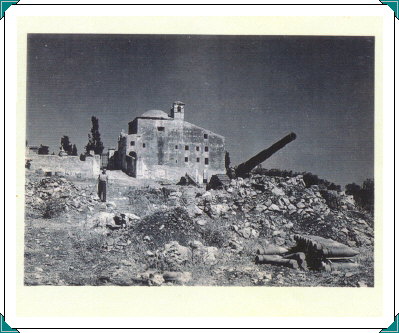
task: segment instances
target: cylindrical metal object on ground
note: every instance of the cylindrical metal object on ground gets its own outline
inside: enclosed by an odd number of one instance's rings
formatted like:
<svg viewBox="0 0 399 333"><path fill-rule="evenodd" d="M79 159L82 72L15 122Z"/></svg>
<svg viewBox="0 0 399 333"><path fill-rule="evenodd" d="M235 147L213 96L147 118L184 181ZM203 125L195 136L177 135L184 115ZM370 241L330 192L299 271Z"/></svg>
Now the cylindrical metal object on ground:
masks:
<svg viewBox="0 0 399 333"><path fill-rule="evenodd" d="M359 267L359 265L358 263L348 262L332 262L330 263L331 269L332 271L341 270L350 270L355 269Z"/></svg>
<svg viewBox="0 0 399 333"><path fill-rule="evenodd" d="M258 264L266 264L279 265L295 269L299 268L298 267L298 263L296 260L290 259L285 259L278 255L257 255L255 259L255 263Z"/></svg>
<svg viewBox="0 0 399 333"><path fill-rule="evenodd" d="M297 253L293 253L284 255L284 258L287 259L291 259L296 260L299 266L300 267L305 270L307 270L308 266L307 265L306 257L305 253L301 252L295 252Z"/></svg>
<svg viewBox="0 0 399 333"><path fill-rule="evenodd" d="M256 254L265 255L277 255L284 254L288 252L288 249L283 247L273 245L269 245L263 246L258 245L257 247Z"/></svg>

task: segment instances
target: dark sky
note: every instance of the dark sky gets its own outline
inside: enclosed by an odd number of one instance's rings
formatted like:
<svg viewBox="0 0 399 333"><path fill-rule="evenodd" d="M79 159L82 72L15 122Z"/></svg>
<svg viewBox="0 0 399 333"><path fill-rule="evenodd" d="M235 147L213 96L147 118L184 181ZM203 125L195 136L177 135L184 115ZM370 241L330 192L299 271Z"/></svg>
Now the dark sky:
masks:
<svg viewBox="0 0 399 333"><path fill-rule="evenodd" d="M57 153L61 136L68 135L81 153L86 145L92 114L99 118L101 134L105 147L115 147L121 129L127 130L127 123L150 108L168 111L173 101L180 100L186 103L186 120L226 137L226 148L230 153L233 164L239 164L292 131L297 134L297 139L264 163L264 167L310 172L342 185L352 182L361 183L364 179L373 177L374 143L374 37L261 36L140 35L29 34L28 39L27 114L27 140L30 145L44 144Z"/></svg>

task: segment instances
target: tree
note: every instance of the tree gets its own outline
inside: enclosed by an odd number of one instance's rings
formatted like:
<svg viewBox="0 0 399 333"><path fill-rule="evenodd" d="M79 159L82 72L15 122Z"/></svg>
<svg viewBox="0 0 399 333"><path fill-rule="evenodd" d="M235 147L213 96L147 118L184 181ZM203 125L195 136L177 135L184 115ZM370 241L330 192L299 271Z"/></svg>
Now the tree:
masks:
<svg viewBox="0 0 399 333"><path fill-rule="evenodd" d="M374 191L374 180L370 179L366 179L363 183L363 189L367 191L368 192L369 192L373 193Z"/></svg>
<svg viewBox="0 0 399 333"><path fill-rule="evenodd" d="M61 139L61 146L63 149L68 155L72 155L72 145L69 140L69 137L64 135Z"/></svg>
<svg viewBox="0 0 399 333"><path fill-rule="evenodd" d="M74 156L78 156L77 151L77 149L75 143L72 148L72 150L71 155Z"/></svg>
<svg viewBox="0 0 399 333"><path fill-rule="evenodd" d="M227 171L230 167L230 163L231 163L229 152L226 151L225 154L225 167Z"/></svg>
<svg viewBox="0 0 399 333"><path fill-rule="evenodd" d="M96 154L100 154L103 152L104 148L103 144L101 140L101 136L99 130L99 123L98 118L92 116L91 119L92 124L91 133L88 134L88 139L89 139L88 143L85 148L86 150L86 154L89 155L91 150L94 150L95 155Z"/></svg>
<svg viewBox="0 0 399 333"><path fill-rule="evenodd" d="M349 195L353 195L354 200L358 206L372 213L374 209L374 180L370 179L366 179L361 186L354 183L345 185L345 189L346 189L345 193Z"/></svg>
<svg viewBox="0 0 399 333"><path fill-rule="evenodd" d="M371 212L375 211L374 210L374 180L370 179L366 179L363 183L361 192L361 198L363 207L367 210Z"/></svg>
<svg viewBox="0 0 399 333"><path fill-rule="evenodd" d="M345 187L345 193L348 195L353 195L354 197L358 195L361 189L361 188L358 184L354 183L350 183L352 184L347 184Z"/></svg>

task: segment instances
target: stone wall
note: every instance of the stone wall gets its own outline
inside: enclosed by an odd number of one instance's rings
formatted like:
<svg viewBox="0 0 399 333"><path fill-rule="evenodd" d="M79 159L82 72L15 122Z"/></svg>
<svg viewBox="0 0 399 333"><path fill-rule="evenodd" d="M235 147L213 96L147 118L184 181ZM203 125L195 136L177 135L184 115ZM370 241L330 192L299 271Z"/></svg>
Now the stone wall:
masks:
<svg viewBox="0 0 399 333"><path fill-rule="evenodd" d="M30 170L36 171L41 169L44 172L52 172L52 174L59 173L57 174L78 177L83 177L88 178L97 177L100 172L100 156L96 155L93 157L86 157L85 161L80 160L79 156L65 156L61 157L57 155L30 155L25 158L32 160L31 161Z"/></svg>

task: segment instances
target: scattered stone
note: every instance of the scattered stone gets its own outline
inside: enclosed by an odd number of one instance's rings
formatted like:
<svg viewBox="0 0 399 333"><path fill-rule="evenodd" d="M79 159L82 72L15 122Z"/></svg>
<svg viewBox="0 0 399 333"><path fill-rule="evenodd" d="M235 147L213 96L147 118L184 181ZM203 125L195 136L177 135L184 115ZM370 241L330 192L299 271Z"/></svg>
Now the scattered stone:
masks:
<svg viewBox="0 0 399 333"><path fill-rule="evenodd" d="M165 272L164 271L163 276L164 281L169 282L174 282L180 284L185 284L189 282L192 278L192 276L191 272Z"/></svg>
<svg viewBox="0 0 399 333"><path fill-rule="evenodd" d="M304 203L300 202L299 203L298 202L296 206L298 207L296 208L302 209L306 207Z"/></svg>
<svg viewBox="0 0 399 333"><path fill-rule="evenodd" d="M148 284L151 286L161 286L165 281L162 275L160 274L150 274L148 281Z"/></svg>
<svg viewBox="0 0 399 333"><path fill-rule="evenodd" d="M280 209L276 204L272 204L269 206L269 210L274 211L280 211Z"/></svg>
<svg viewBox="0 0 399 333"><path fill-rule="evenodd" d="M284 196L285 194L284 190L280 188L274 187L275 188L271 188L273 189L271 190L274 195L279 196Z"/></svg>
<svg viewBox="0 0 399 333"><path fill-rule="evenodd" d="M207 224L207 221L204 219L198 219L200 220L196 220L196 223L201 226L203 226Z"/></svg>
<svg viewBox="0 0 399 333"><path fill-rule="evenodd" d="M132 266L132 263L130 261L126 260L122 260L120 263L122 264L120 265L128 266Z"/></svg>

